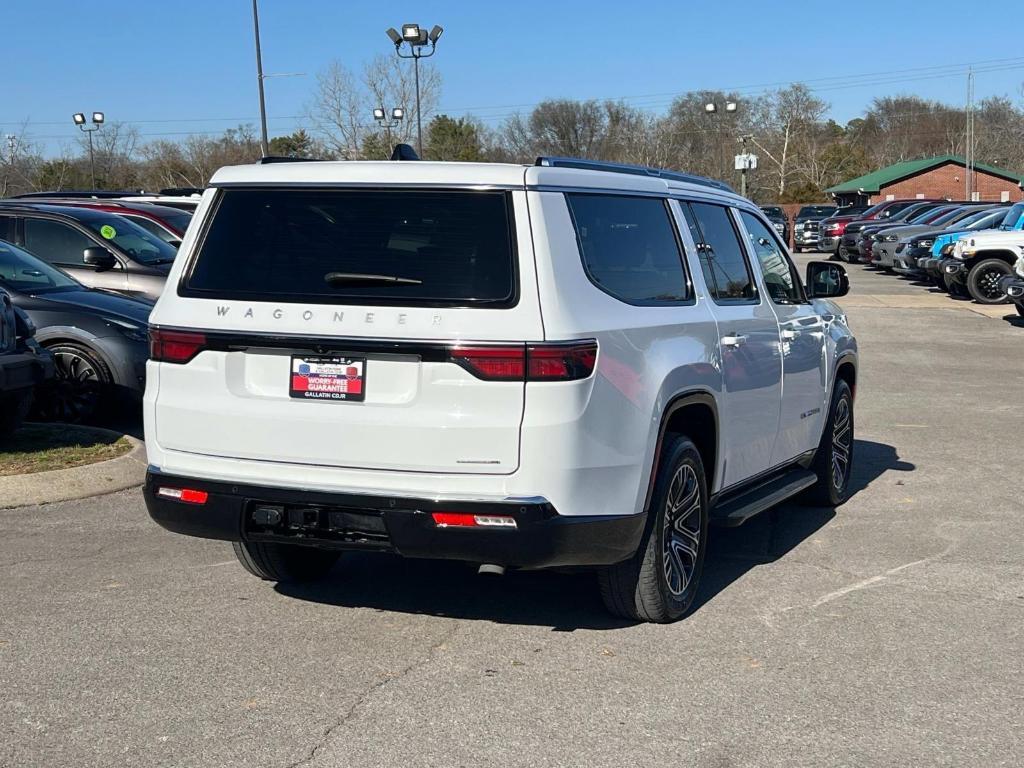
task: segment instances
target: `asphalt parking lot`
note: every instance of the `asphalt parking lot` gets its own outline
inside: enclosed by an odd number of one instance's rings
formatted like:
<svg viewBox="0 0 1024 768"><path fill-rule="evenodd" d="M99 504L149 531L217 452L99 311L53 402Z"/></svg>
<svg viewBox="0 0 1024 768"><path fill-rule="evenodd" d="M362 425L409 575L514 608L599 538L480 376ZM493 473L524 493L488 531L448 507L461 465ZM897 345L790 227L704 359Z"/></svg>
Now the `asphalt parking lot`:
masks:
<svg viewBox="0 0 1024 768"><path fill-rule="evenodd" d="M1024 326L1001 317L1013 309L984 310L854 265L847 313L861 345L854 497L836 512L786 505L733 530L714 530L699 608L687 619L672 626L626 625L605 615L590 576L516 573L488 578L457 564L414 562L379 556L348 556L326 584L276 589L243 573L227 545L170 535L149 521L138 490L50 506L0 511L0 765L21 766L708 766L1018 766L1024 763L1024 569L1020 445Z"/></svg>

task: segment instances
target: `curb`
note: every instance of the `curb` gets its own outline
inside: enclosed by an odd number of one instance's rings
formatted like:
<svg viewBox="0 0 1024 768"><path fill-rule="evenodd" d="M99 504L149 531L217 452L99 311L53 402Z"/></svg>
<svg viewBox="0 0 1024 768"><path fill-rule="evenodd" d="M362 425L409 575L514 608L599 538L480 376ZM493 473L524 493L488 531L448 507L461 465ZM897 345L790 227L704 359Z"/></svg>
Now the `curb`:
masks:
<svg viewBox="0 0 1024 768"><path fill-rule="evenodd" d="M53 503L97 496L139 486L145 482L147 461L144 443L133 436L122 435L134 445L128 454L104 461L77 467L19 475L0 477L0 509ZM121 438L121 433L109 432Z"/></svg>

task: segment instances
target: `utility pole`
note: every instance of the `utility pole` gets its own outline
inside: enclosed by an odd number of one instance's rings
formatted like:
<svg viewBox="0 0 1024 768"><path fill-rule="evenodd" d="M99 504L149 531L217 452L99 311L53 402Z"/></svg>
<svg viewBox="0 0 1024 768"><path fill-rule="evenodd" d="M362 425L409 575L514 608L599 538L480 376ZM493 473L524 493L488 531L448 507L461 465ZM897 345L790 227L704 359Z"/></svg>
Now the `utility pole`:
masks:
<svg viewBox="0 0 1024 768"><path fill-rule="evenodd" d="M264 78L261 55L261 49L258 14L257 0L252 0L252 5L254 29L258 87L261 127L261 152L264 157L268 155L269 149L267 123L264 88Z"/></svg>
<svg viewBox="0 0 1024 768"><path fill-rule="evenodd" d="M747 197L747 167L748 163L744 160L741 170L741 197ZM744 156L747 154L745 145L748 136L744 135L740 137L741 143L741 151Z"/></svg>
<svg viewBox="0 0 1024 768"><path fill-rule="evenodd" d="M974 187L975 145L974 96L975 84L973 68L969 67L967 81L966 131L965 166L965 199L969 201L973 199Z"/></svg>

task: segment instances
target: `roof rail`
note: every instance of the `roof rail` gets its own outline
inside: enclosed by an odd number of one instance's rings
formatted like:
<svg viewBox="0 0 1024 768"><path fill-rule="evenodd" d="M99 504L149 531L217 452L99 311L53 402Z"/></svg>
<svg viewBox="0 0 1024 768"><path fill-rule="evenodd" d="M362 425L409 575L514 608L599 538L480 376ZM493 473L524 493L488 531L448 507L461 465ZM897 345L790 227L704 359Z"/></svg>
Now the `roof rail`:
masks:
<svg viewBox="0 0 1024 768"><path fill-rule="evenodd" d="M655 168L646 166L564 157L537 157L535 166L570 168L628 174L658 178L675 181L679 181L706 186L733 193L732 187L723 182L694 174Z"/></svg>
<svg viewBox="0 0 1024 768"><path fill-rule="evenodd" d="M54 198L93 198L97 199L140 196L145 193L137 191L88 190L52 190L54 191L33 192L11 195L9 199Z"/></svg>
<svg viewBox="0 0 1024 768"><path fill-rule="evenodd" d="M280 156L268 155L260 158L257 162L262 165L265 164L287 163L302 162L313 162L320 161L320 158L303 158L287 156Z"/></svg>

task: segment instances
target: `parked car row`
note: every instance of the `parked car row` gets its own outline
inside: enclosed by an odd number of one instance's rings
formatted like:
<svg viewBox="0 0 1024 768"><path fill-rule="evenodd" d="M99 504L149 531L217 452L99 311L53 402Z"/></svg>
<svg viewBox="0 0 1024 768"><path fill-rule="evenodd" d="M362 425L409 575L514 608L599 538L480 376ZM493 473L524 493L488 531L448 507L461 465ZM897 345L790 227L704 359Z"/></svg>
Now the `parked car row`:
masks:
<svg viewBox="0 0 1024 768"><path fill-rule="evenodd" d="M980 304L1000 304L1013 301L1024 315L1024 203L933 200L893 200L877 204L857 217L833 216L822 221L819 249L831 253L833 259L854 263L860 263L921 280L959 297L969 297Z"/></svg>
<svg viewBox="0 0 1024 768"><path fill-rule="evenodd" d="M800 252L804 250L828 250L821 246L822 239L827 236L820 230L820 223L826 219L844 219L851 220L867 210L869 206L849 206L841 208L834 205L820 204L803 205L797 212L793 219L792 240L790 240L790 223L782 206L776 205L761 206L761 210L771 222L774 228L787 243L791 243L794 252Z"/></svg>
<svg viewBox="0 0 1024 768"><path fill-rule="evenodd" d="M34 389L36 417L61 421L95 420L109 404L138 403L144 390L149 313L160 292L192 214L187 205L167 206L168 199L113 198L103 194L85 192L38 195L0 201L0 293L18 322L7 317L0 321L0 352L7 360L0 378L0 428L12 428L23 419ZM195 197L182 199L195 205ZM14 349L20 357L15 367Z"/></svg>

